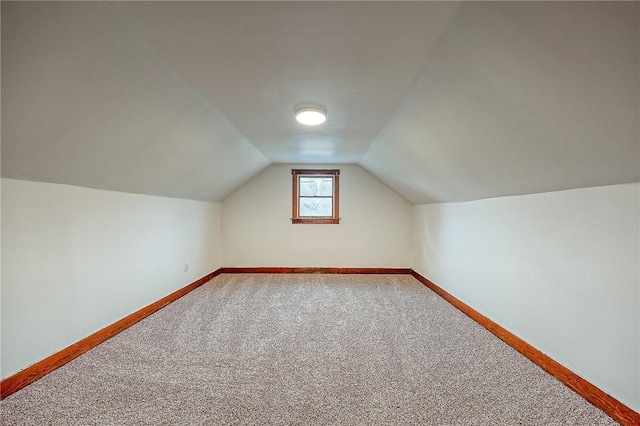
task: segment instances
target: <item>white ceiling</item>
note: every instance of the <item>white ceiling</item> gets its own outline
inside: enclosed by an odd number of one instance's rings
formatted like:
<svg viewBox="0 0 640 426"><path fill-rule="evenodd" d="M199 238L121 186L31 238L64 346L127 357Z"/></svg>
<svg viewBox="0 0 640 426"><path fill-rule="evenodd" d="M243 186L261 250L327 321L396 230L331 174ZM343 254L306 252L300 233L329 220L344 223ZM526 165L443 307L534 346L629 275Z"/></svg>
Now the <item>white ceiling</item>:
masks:
<svg viewBox="0 0 640 426"><path fill-rule="evenodd" d="M444 202L640 181L640 3L437 2L73 2L2 2L2 176L192 199L221 200L270 163L359 163L413 203ZM294 106L308 101L325 105L330 113L326 124L318 128L304 128L293 120Z"/></svg>

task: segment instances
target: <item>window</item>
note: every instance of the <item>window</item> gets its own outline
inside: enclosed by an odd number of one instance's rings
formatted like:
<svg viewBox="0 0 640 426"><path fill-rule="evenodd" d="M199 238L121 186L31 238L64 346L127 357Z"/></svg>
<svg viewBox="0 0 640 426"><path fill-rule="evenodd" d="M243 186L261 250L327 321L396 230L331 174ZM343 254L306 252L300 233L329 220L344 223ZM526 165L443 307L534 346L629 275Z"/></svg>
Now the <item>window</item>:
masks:
<svg viewBox="0 0 640 426"><path fill-rule="evenodd" d="M292 223L297 224L301 223L322 224L339 224L339 170L335 169L309 170L311 169L292 169L293 191L292 204L293 210L292 219Z"/></svg>

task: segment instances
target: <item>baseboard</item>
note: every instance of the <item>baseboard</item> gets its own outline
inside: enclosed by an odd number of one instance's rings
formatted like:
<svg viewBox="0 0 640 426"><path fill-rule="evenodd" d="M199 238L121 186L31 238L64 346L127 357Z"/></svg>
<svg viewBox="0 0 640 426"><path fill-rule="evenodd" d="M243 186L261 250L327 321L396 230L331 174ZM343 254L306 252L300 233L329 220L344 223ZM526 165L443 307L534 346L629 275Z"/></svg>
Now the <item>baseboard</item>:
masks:
<svg viewBox="0 0 640 426"><path fill-rule="evenodd" d="M567 386L595 406L623 425L640 425L640 414L636 412L546 355L453 296L420 274L409 268L333 268L311 267L259 267L255 268L235 267L225 267L217 270L112 324L95 333L0 382L0 399L3 399L79 356L188 293L218 275L225 273L262 273L285 274L301 273L312 274L316 273L331 274L410 274L415 278L448 302Z"/></svg>
<svg viewBox="0 0 640 426"><path fill-rule="evenodd" d="M227 273L231 274L238 273L251 273L258 274L262 273L269 274L411 274L412 270L409 268L340 268L318 267L225 267L221 269L221 273Z"/></svg>
<svg viewBox="0 0 640 426"><path fill-rule="evenodd" d="M112 337L167 305L180 298L213 278L221 273L219 269L209 274L149 305L102 329L66 348L5 379L0 382L0 399L3 399L37 380L74 359Z"/></svg>
<svg viewBox="0 0 640 426"><path fill-rule="evenodd" d="M455 307L489 331L504 342L516 350L592 404L623 425L640 425L640 414L633 410L581 377L505 329L450 294L420 274L412 270L411 274L419 281Z"/></svg>

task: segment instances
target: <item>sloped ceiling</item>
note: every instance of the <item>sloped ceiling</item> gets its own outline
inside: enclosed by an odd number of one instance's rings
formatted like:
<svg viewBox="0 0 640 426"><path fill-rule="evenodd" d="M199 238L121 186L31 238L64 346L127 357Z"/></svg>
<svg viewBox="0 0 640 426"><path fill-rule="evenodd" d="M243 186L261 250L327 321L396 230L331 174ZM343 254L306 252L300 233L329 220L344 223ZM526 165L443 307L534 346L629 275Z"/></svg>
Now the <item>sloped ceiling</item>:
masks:
<svg viewBox="0 0 640 426"><path fill-rule="evenodd" d="M219 201L272 162L301 163L359 163L413 203L446 202L640 181L640 3L437 2L42 2L2 2L2 176L174 197ZM293 107L306 101L326 105L330 119L320 128L304 128L293 121Z"/></svg>
<svg viewBox="0 0 640 426"><path fill-rule="evenodd" d="M2 9L2 177L71 184L97 188L202 200L219 200L268 164L269 160L248 141L217 107L195 90L184 78L169 67L159 51L147 43L122 16L115 3L3 3Z"/></svg>
<svg viewBox="0 0 640 426"><path fill-rule="evenodd" d="M430 57L418 80L408 93L392 118L374 141L361 163L414 203L449 202L639 181L640 164L640 3L594 3L536 2L474 3L460 8Z"/></svg>

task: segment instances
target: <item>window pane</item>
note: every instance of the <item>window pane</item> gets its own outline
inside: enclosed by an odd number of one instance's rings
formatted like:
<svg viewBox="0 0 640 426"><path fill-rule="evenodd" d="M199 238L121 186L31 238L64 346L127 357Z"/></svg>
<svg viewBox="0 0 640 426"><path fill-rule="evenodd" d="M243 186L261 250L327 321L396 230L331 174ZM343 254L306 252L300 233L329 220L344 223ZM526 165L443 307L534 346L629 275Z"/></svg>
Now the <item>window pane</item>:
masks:
<svg viewBox="0 0 640 426"><path fill-rule="evenodd" d="M300 177L300 196L333 196L333 177Z"/></svg>
<svg viewBox="0 0 640 426"><path fill-rule="evenodd" d="M300 197L300 209L299 216L304 217L315 216L319 216L332 217L333 213L332 198L314 198Z"/></svg>

